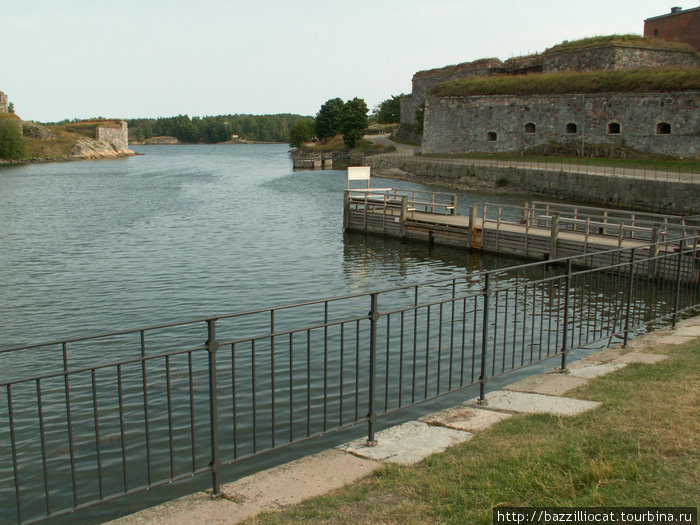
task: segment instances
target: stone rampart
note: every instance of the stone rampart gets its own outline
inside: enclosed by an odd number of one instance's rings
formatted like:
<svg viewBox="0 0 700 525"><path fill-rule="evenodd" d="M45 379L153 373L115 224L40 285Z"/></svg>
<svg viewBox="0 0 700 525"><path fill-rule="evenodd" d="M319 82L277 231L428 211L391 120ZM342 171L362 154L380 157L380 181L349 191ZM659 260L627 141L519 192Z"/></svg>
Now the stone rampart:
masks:
<svg viewBox="0 0 700 525"><path fill-rule="evenodd" d="M430 89L444 82L478 76L514 75L527 73L596 70L604 71L625 69L656 68L700 67L700 58L691 50L673 50L642 46L611 44L588 48L566 49L560 50L555 47L540 54L516 57L503 62L496 58L483 59L450 66L417 72L412 79L412 97L403 102L401 108L401 124L415 124L415 112L429 95Z"/></svg>
<svg viewBox="0 0 700 525"><path fill-rule="evenodd" d="M612 45L596 48L567 51L556 51L548 52L543 55L542 72L557 72L591 70L597 70L604 71L609 70L674 67L698 67L699 61L695 54L691 50L685 51L657 49L641 47Z"/></svg>
<svg viewBox="0 0 700 525"><path fill-rule="evenodd" d="M8 110L8 97L5 93L1 92L0 93L0 112L7 112Z"/></svg>
<svg viewBox="0 0 700 525"><path fill-rule="evenodd" d="M124 151L128 150L128 127L126 122L122 121L116 121L116 126L100 126L96 128L96 139L108 143L117 151Z"/></svg>
<svg viewBox="0 0 700 525"><path fill-rule="evenodd" d="M700 155L700 92L635 94L620 93L514 96L429 97L426 102L423 142L423 154L435 154L480 152L498 153L509 152L522 152L553 143L570 145L576 151L582 144L585 152L586 143L593 145L609 145L651 154L697 159Z"/></svg>

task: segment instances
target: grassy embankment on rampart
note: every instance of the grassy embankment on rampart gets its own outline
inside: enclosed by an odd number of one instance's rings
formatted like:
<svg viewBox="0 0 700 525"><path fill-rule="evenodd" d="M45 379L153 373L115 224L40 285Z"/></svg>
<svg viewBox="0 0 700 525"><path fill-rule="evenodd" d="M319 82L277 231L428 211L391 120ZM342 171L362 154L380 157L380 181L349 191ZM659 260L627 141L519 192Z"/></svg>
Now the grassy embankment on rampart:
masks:
<svg viewBox="0 0 700 525"><path fill-rule="evenodd" d="M647 69L530 74L521 76L474 77L442 83L430 90L432 96L454 96L461 97L483 95L539 95L585 93L644 93L690 91L700 91L700 68L680 68L676 69Z"/></svg>

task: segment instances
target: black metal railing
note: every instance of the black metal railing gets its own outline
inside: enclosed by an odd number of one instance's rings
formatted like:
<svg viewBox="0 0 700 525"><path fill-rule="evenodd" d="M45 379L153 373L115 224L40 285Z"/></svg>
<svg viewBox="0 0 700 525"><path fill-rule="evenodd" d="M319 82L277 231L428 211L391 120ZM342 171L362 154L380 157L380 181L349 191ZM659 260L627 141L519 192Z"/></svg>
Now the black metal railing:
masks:
<svg viewBox="0 0 700 525"><path fill-rule="evenodd" d="M666 319L674 325L679 315L700 305L698 237L683 239L678 250L631 250L610 250L608 266L584 270L584 256L522 265L367 293L2 350L0 354L0 504L3 522L33 523L191 477L210 474L213 495L220 494L222 470L243 460L366 422L368 439L374 441L377 421L388 415L476 384L483 400L490 379L556 356L564 369L570 352L578 348L607 345L618 336L624 345L636 329Z"/></svg>

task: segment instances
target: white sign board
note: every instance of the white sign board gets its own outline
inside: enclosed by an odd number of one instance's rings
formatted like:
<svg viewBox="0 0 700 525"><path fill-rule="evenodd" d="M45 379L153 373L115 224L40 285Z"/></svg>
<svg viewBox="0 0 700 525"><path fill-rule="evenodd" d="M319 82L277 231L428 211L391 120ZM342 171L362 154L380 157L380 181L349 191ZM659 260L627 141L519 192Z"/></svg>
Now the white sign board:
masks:
<svg viewBox="0 0 700 525"><path fill-rule="evenodd" d="M370 166L354 166L347 168L347 181L356 180L370 180Z"/></svg>

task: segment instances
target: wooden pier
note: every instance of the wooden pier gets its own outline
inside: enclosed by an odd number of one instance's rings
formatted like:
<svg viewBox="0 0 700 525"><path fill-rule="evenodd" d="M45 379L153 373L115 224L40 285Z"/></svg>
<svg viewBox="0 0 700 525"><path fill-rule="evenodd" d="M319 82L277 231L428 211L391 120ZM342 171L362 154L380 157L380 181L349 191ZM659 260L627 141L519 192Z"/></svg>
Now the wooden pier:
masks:
<svg viewBox="0 0 700 525"><path fill-rule="evenodd" d="M521 207L494 204L472 205L469 215L457 215L457 195L449 193L408 191L386 188L345 190L344 227L347 231L363 232L472 250L539 260L547 260L586 255L580 259L580 265L592 268L629 262L635 251L638 256L661 262L680 249L682 239L700 233L700 217L692 218L538 202L527 203ZM676 277L670 265L652 262L643 270L647 277ZM686 258L683 269L684 279L696 281L698 277L698 266L695 258ZM620 248L629 250L614 251Z"/></svg>

